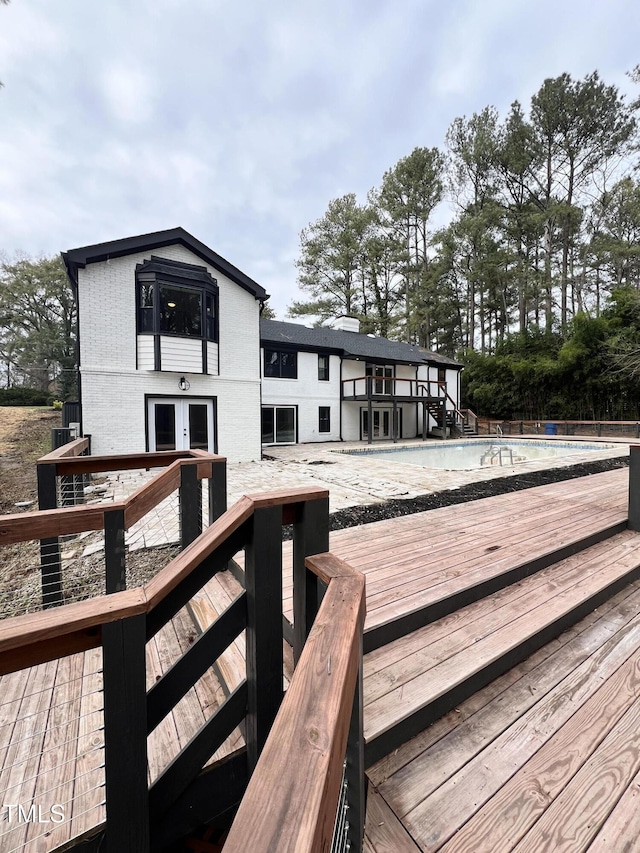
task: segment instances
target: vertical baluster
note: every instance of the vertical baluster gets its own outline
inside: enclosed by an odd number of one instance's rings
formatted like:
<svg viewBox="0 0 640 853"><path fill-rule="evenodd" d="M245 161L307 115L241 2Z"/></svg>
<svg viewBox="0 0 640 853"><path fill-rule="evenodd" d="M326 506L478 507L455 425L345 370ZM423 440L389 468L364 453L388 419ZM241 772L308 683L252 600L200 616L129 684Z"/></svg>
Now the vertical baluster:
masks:
<svg viewBox="0 0 640 853"><path fill-rule="evenodd" d="M149 853L149 823L147 773L146 681L145 666L146 616L142 614L102 625L104 698L106 829L107 850L122 853Z"/></svg>
<svg viewBox="0 0 640 853"><path fill-rule="evenodd" d="M246 736L249 772L253 772L282 700L283 690L282 584L282 507L278 506L256 507L253 517L251 539L246 548L245 570L247 603L246 655L248 698L246 725Z"/></svg>
<svg viewBox="0 0 640 853"><path fill-rule="evenodd" d="M630 446L629 483L629 495L628 526L630 530L640 531L640 446Z"/></svg>
<svg viewBox="0 0 640 853"><path fill-rule="evenodd" d="M119 508L105 511L104 516L105 558L105 590L107 594L121 591L126 589L125 527L124 510Z"/></svg>
<svg viewBox="0 0 640 853"><path fill-rule="evenodd" d="M305 557L329 551L329 497L324 497L319 499L304 502L298 505L294 527L293 550L293 580L294 640L293 647L295 664L297 663L314 621L321 598L321 592L317 576L305 567Z"/></svg>
<svg viewBox="0 0 640 853"><path fill-rule="evenodd" d="M183 549L197 538L201 532L201 510L202 500L200 482L197 477L197 466L193 464L182 464L180 468L180 492L179 496L180 512L180 541Z"/></svg>

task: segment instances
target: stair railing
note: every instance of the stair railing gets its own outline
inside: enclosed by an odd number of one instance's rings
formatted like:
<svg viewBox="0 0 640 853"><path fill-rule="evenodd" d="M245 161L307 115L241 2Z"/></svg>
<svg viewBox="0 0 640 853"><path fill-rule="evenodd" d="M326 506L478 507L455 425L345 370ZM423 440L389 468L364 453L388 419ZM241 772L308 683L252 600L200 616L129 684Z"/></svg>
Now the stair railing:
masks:
<svg viewBox="0 0 640 853"><path fill-rule="evenodd" d="M197 825L235 807L260 760L260 771L250 791L259 793L265 778L274 780L266 794L269 805L261 814L265 822L260 828L253 822L257 843L235 849L256 851L289 850L317 850L316 840L329 838L335 820L344 755L350 810L349 838L353 852L361 851L364 826L364 772L362 706L362 631L364 616L364 578L327 552L309 559L309 555L328 549L328 491L312 487L246 496L232 506L144 586L0 621L0 676L93 648L102 647L106 824L96 827L96 851L104 834L107 849L125 853L146 853L165 849ZM147 738L242 631L246 630L246 677L212 714L149 787L147 781ZM178 613L214 574L225 569L234 554L245 548L245 590L147 692L145 644ZM281 715L283 693L282 524L294 524L294 649L297 665ZM202 768L243 720L246 750L201 777ZM200 798L198 811L188 808L202 778L218 794ZM56 515L70 510L42 512L56 528ZM300 817L314 830L300 836ZM273 814L286 815L274 827ZM283 767L279 754L288 756Z"/></svg>

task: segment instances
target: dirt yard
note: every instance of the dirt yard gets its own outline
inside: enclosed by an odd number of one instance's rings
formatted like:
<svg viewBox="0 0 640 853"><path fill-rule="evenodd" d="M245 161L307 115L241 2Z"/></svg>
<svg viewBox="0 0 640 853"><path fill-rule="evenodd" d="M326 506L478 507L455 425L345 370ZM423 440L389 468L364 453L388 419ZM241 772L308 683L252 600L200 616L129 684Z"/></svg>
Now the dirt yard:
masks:
<svg viewBox="0 0 640 853"><path fill-rule="evenodd" d="M14 506L17 502L37 500L36 473L36 460L51 450L51 429L61 426L61 411L37 407L0 407L0 515L20 511ZM31 509L36 509L38 505L34 503Z"/></svg>

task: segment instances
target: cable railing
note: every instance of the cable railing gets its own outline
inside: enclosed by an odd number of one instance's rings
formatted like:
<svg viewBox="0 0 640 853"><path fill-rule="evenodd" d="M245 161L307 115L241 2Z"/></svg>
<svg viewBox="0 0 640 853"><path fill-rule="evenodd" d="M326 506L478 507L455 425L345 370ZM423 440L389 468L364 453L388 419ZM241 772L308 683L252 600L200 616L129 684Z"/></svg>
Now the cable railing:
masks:
<svg viewBox="0 0 640 853"><path fill-rule="evenodd" d="M165 849L186 833L192 820L209 822L242 802L239 813L253 812L256 842L233 841L239 830L232 826L229 850L271 851L276 829L284 850L313 850L319 842L329 847L334 826L342 830L342 849L361 850L364 827L364 771L362 713L362 632L364 617L364 577L328 553L328 492L311 488L245 496L198 534L174 558L143 585L0 621L0 694L23 722L3 736L11 754L1 771L10 775L12 790L24 809L55 806L64 816L63 823L0 822L0 849L49 850L90 831L104 837L108 849L134 853ZM224 699L206 703L210 712L192 734L166 749L168 758L151 780L149 774L153 737L243 630L246 634L246 675ZM241 549L245 549L244 589L230 605L158 675L150 662L151 646L167 631L186 605ZM283 702L282 524L294 525L294 674ZM135 493L127 506L116 508L126 522L136 520L170 488L176 475L197 485L198 465L212 465L194 458L172 462L154 483L153 495ZM48 510L29 520L38 536L65 535L79 526L80 513L98 527L113 508L99 506ZM210 759L241 725L246 747L213 764ZM0 532L14 537L24 532L26 521L1 526ZM296 745L297 761L282 764L284 743ZM251 803L256 791L269 807L256 809ZM339 805L344 766L346 808ZM313 831L300 834L300 816ZM283 815L284 824L273 827L273 814ZM265 774L281 781L280 787L267 784Z"/></svg>
<svg viewBox="0 0 640 853"><path fill-rule="evenodd" d="M205 526L226 508L226 461L223 457L198 451L95 457L72 454L86 449L86 439L79 439L52 452L38 461L38 487L40 511L0 516L0 543L5 569L0 587L0 618L58 605L125 588L128 580L135 585L146 581L156 570L158 561L166 563L178 548L187 546ZM78 506L58 506L60 482L107 472L118 478L138 469L152 469L165 466L141 480L138 488L116 500L113 495ZM163 549L156 560L151 559L152 549Z"/></svg>

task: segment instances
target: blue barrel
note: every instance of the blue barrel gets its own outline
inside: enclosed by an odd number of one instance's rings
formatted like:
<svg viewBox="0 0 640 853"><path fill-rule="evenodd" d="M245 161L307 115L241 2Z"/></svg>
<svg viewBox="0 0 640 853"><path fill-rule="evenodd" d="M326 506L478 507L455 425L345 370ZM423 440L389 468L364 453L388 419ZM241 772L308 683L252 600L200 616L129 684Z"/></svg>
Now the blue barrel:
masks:
<svg viewBox="0 0 640 853"><path fill-rule="evenodd" d="M557 424L551 423L546 423L545 426L545 435L557 435Z"/></svg>

